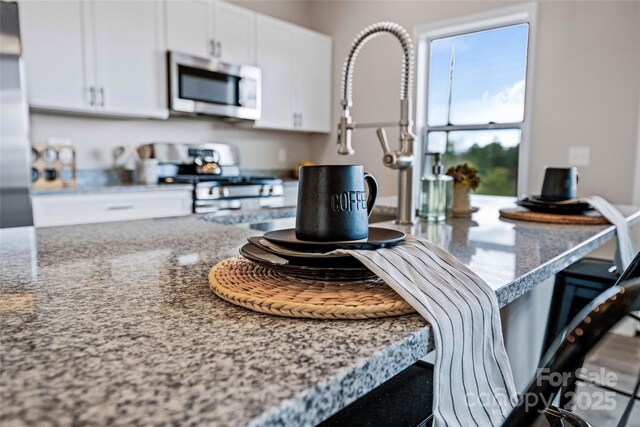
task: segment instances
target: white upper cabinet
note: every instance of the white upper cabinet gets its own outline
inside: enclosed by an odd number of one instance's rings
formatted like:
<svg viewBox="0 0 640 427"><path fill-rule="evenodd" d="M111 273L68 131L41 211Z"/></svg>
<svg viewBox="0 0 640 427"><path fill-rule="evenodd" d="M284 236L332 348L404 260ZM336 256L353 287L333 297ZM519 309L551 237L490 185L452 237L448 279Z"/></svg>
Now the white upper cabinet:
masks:
<svg viewBox="0 0 640 427"><path fill-rule="evenodd" d="M173 51L185 53L204 58L209 57L219 58L223 61L235 64L254 64L254 25L255 13L251 11L225 2L213 0L165 0L166 6L167 48Z"/></svg>
<svg viewBox="0 0 640 427"><path fill-rule="evenodd" d="M163 118L169 117L166 102L166 79L163 34L163 3L151 0L130 2L126 1L25 1L20 3L20 15L29 101L31 108L106 115Z"/></svg>
<svg viewBox="0 0 640 427"><path fill-rule="evenodd" d="M163 37L163 22L162 3L152 0L127 2L129 1L94 1L94 32L96 51L96 78L98 90L98 108L106 112L135 116L166 117L166 61Z"/></svg>
<svg viewBox="0 0 640 427"><path fill-rule="evenodd" d="M91 96L90 91L91 77L86 75L87 65L91 60L87 55L84 44L83 17L87 5L80 1L21 1L19 5L20 26L28 92L28 101L31 106L46 108L51 107L72 110L84 110L90 108Z"/></svg>
<svg viewBox="0 0 640 427"><path fill-rule="evenodd" d="M262 69L262 118L255 123L256 127L264 128L294 130L295 125L295 119L293 107L294 88L293 83L295 72L293 65L291 38L291 25L275 19L264 16L258 16L256 22L256 65Z"/></svg>
<svg viewBox="0 0 640 427"><path fill-rule="evenodd" d="M296 68L295 89L296 94L294 108L298 115L298 126L301 130L313 132L331 132L331 88L332 42L330 37L302 29L298 29L293 41L293 50Z"/></svg>
<svg viewBox="0 0 640 427"><path fill-rule="evenodd" d="M166 33L167 49L173 51L189 54L200 57L206 57L214 55L214 45L212 23L213 25L213 13L212 2L209 0L186 0L182 1L172 0L167 0L165 8L166 16Z"/></svg>
<svg viewBox="0 0 640 427"><path fill-rule="evenodd" d="M228 62L233 64L250 65L254 64L254 29L255 13L243 8L225 2L215 1L214 23L214 35L216 55L221 58L224 62Z"/></svg>
<svg viewBox="0 0 640 427"><path fill-rule="evenodd" d="M330 37L278 20L264 16L258 16L256 26L256 65L262 69L262 119L255 123L256 127L263 128L304 131L309 132L329 132L331 127L331 73L332 45Z"/></svg>
<svg viewBox="0 0 640 427"><path fill-rule="evenodd" d="M329 133L331 125L331 77L332 43L328 36L218 0L22 0L19 5L29 104L37 109L129 117L167 118L169 114L167 103L167 49L206 58L211 57L236 65L253 64L262 69L262 119L254 123L257 128Z"/></svg>

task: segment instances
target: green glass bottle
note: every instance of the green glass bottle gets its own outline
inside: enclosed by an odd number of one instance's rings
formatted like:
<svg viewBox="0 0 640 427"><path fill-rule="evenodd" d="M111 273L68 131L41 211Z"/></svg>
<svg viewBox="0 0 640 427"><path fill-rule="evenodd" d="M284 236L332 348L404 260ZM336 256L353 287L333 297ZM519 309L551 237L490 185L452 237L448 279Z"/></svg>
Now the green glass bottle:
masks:
<svg viewBox="0 0 640 427"><path fill-rule="evenodd" d="M453 192L453 178L444 174L444 167L442 164L442 153L427 153L427 156L433 156L432 169L430 174L426 174L421 180L420 206L419 215L422 219L433 222L444 221L450 215Z"/></svg>

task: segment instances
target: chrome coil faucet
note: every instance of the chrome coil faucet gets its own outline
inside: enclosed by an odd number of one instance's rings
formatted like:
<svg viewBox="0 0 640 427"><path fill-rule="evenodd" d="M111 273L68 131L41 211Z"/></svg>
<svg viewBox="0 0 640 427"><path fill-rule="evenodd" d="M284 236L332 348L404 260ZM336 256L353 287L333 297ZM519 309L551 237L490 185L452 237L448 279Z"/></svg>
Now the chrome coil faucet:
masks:
<svg viewBox="0 0 640 427"><path fill-rule="evenodd" d="M338 128L338 153L344 155L351 155L355 153L352 147L352 131L356 128L377 127L377 135L383 150L383 162L386 167L399 170L398 200L397 223L406 225L413 224L415 219L415 211L413 201L413 181L414 139L412 115L412 88L414 56L412 41L407 31L401 25L391 22L378 22L367 27L357 35L343 65L342 76L342 112ZM389 123L355 124L350 114L350 109L353 105L352 98L353 72L356 58L361 49L370 39L385 33L393 35L400 41L403 51L400 98L400 123ZM383 125L398 125L400 129L400 150L391 151Z"/></svg>

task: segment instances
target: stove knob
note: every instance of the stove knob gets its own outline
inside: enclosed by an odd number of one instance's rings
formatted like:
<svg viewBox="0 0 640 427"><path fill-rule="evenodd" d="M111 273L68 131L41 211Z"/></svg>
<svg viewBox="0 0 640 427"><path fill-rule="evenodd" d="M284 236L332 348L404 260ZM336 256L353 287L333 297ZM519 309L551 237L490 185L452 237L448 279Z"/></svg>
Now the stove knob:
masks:
<svg viewBox="0 0 640 427"><path fill-rule="evenodd" d="M226 187L218 187L218 195L221 197L228 197L229 195L229 189Z"/></svg>

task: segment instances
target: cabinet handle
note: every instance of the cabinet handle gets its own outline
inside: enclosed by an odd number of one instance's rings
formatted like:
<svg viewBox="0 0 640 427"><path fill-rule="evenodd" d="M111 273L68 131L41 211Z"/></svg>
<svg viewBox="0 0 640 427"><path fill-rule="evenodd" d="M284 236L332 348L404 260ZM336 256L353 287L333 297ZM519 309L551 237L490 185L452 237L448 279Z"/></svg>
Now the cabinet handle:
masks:
<svg viewBox="0 0 640 427"><path fill-rule="evenodd" d="M302 113L299 113L299 127L302 128L303 126L303 117Z"/></svg>
<svg viewBox="0 0 640 427"><path fill-rule="evenodd" d="M95 106L96 102L95 95L95 88L94 86L90 86L89 90L90 96L90 106Z"/></svg>
<svg viewBox="0 0 640 427"><path fill-rule="evenodd" d="M293 116L293 127L296 128L297 126L297 113L294 113Z"/></svg>
<svg viewBox="0 0 640 427"><path fill-rule="evenodd" d="M221 56L221 54L222 46L220 41L218 41L217 43L216 41L217 53L217 57L220 58Z"/></svg>
<svg viewBox="0 0 640 427"><path fill-rule="evenodd" d="M123 205L119 206L110 206L106 209L110 211L121 210L127 210L132 209L135 207L132 205Z"/></svg>
<svg viewBox="0 0 640 427"><path fill-rule="evenodd" d="M100 87L99 91L100 95L100 106L103 107L105 106L105 92L104 87Z"/></svg>
<svg viewBox="0 0 640 427"><path fill-rule="evenodd" d="M216 44L214 39L211 39L209 42L210 56L216 57Z"/></svg>

